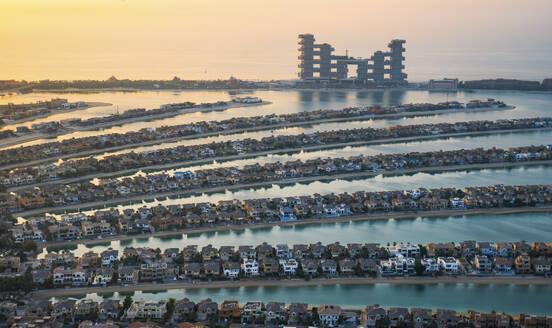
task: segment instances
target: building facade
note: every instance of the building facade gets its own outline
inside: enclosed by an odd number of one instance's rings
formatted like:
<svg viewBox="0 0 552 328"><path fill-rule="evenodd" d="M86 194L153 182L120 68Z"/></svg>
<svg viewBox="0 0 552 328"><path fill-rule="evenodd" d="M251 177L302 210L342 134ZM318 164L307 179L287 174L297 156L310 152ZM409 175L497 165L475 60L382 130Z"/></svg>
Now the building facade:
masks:
<svg viewBox="0 0 552 328"><path fill-rule="evenodd" d="M355 82L363 84L370 82L377 84L387 83L398 84L402 84L406 82L407 75L402 71L406 68L402 62L406 59L403 55L405 51L404 45L406 41L398 39L391 40L388 45L389 50L385 52L381 51L376 51L370 58L352 57L347 54L343 55L334 55L332 51L336 50L328 43L315 43L315 39L313 34L299 34L299 58L300 62L298 66L300 70L298 75L301 80L322 81L343 81L350 80L349 75L349 66L356 66L356 73Z"/></svg>

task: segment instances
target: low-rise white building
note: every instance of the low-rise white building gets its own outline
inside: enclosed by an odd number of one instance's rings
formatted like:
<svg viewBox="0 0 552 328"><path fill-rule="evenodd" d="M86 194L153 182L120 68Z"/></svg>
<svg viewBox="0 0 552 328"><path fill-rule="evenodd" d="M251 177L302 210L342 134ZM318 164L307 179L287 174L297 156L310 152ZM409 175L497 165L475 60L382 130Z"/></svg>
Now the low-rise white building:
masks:
<svg viewBox="0 0 552 328"><path fill-rule="evenodd" d="M166 312L166 302L162 301L156 302L148 302L142 300L138 301L135 301L126 312L126 319L130 321L137 319L162 319Z"/></svg>
<svg viewBox="0 0 552 328"><path fill-rule="evenodd" d="M298 263L295 259L291 258L290 259L284 260L280 260L280 265L282 268L284 273L294 275L296 272L298 268Z"/></svg>
<svg viewBox="0 0 552 328"><path fill-rule="evenodd" d="M465 207L465 203L463 199L456 197L455 197L451 199L450 198L451 206L454 209L464 209Z"/></svg>
<svg viewBox="0 0 552 328"><path fill-rule="evenodd" d="M408 243L398 243L398 244L391 246L389 246L389 252L391 256L395 257L399 255L401 255L405 257L416 257L420 255L420 250L419 246L414 244Z"/></svg>
<svg viewBox="0 0 552 328"><path fill-rule="evenodd" d="M439 272L440 270L440 265L436 259L434 258L427 258L421 260L421 264L425 267L425 271L424 272L429 274Z"/></svg>
<svg viewBox="0 0 552 328"><path fill-rule="evenodd" d="M259 266L257 261L253 259L244 259L242 265L241 263L241 268L245 275L250 276L255 276L259 275Z"/></svg>
<svg viewBox="0 0 552 328"><path fill-rule="evenodd" d="M118 251L111 248L109 248L109 249L101 253L101 261L103 266L111 266L113 262L115 262L119 260Z"/></svg>
<svg viewBox="0 0 552 328"><path fill-rule="evenodd" d="M415 258L405 257L400 254L399 253L396 257L390 258L386 260L382 260L380 263L382 268L382 274L392 274L390 275L396 274L398 275L411 274L415 272Z"/></svg>
<svg viewBox="0 0 552 328"><path fill-rule="evenodd" d="M223 273L225 277L230 278L235 278L239 277L240 271L240 267L239 263L231 261L223 263Z"/></svg>
<svg viewBox="0 0 552 328"><path fill-rule="evenodd" d="M334 305L323 305L318 308L318 314L320 322L323 326L332 327L337 326L341 315L342 311L341 307Z"/></svg>
<svg viewBox="0 0 552 328"><path fill-rule="evenodd" d="M453 257L448 257L444 258L439 256L438 261L439 265L443 272L451 274L457 274L459 271L459 264L457 259Z"/></svg>

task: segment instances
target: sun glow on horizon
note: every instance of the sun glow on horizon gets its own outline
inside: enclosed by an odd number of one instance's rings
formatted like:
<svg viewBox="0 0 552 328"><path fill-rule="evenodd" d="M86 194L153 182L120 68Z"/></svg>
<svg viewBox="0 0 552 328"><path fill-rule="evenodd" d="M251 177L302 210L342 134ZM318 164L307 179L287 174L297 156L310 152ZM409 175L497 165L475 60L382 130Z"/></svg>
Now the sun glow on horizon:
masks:
<svg viewBox="0 0 552 328"><path fill-rule="evenodd" d="M481 74L481 67L487 66L486 75L510 74L516 77L540 76L543 72L542 65L551 69L552 63L548 55L552 49L552 42L546 32L552 30L549 14L552 10L552 3L545 1L457 1L424 0L420 1L360 1L345 0L336 5L335 1L268 1L162 0L158 1L136 0L49 0L3 0L0 6L0 79L104 79L112 75L123 78L170 78L175 75L185 78L226 78L231 75L247 78L295 78L297 71L297 33L312 32L319 41L331 43L339 53L347 49L352 56L365 56L375 50L384 49L389 39L396 38L406 39L407 74L413 80L451 73L461 77Z"/></svg>

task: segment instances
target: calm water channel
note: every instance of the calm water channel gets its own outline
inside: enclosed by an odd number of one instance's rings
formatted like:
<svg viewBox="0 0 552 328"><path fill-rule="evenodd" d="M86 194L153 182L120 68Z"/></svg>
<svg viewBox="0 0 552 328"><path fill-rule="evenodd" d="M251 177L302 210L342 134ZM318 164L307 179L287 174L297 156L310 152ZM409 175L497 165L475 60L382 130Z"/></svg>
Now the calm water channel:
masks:
<svg viewBox="0 0 552 328"><path fill-rule="evenodd" d="M272 104L258 107L233 108L228 110L206 113L193 113L180 115L172 118L125 124L100 131L82 131L58 137L60 139L117 132L122 133L148 127L155 127L208 120L220 120L234 117L263 115L273 113L279 114L324 109L339 109L344 107L375 104L382 105L429 102L433 103L451 100L466 102L473 99L496 98L516 106L515 110L477 113L456 113L427 117L418 117L401 119L369 121L370 126L379 127L400 124L447 122L471 120L531 117L549 115L549 106L552 100L552 93L538 92L494 91L459 92L455 94L431 93L425 91L403 90L334 91L288 90L284 91L255 91L250 94L272 102ZM34 123L78 117L84 119L92 117L105 116L132 108L157 108L162 104L187 101L206 102L231 99L235 96L227 91L200 91L160 92L149 91L133 93L122 93L108 92L85 94L43 93L35 93L0 98L0 104L29 102L60 97L73 101L107 102L114 105L101 107L95 107L80 111L55 115L19 124L29 126ZM339 124L339 128L343 128L364 125L357 122ZM8 125L4 128L13 128L19 125ZM42 139L31 143L45 142Z"/></svg>
<svg viewBox="0 0 552 328"><path fill-rule="evenodd" d="M520 167L501 169L489 169L465 171L457 171L437 173L418 173L407 175L384 176L380 175L373 177L349 179L341 179L303 183L290 182L283 184L274 184L262 187L231 190L209 193L200 193L187 196L179 196L160 198L153 198L142 201L124 203L115 206L121 210L128 208L138 208L145 205L152 206L159 204L165 205L205 202L215 203L221 200L265 198L311 195L315 193L323 194L362 191L407 190L422 187L429 188L450 187L463 188L469 186L484 186L498 184L504 184L515 185L552 183L552 166L533 166L531 167ZM99 208L88 208L84 205L78 210L90 214ZM62 214L67 211L59 211L54 214Z"/></svg>
<svg viewBox="0 0 552 328"><path fill-rule="evenodd" d="M458 284L454 285L444 284L423 286L415 285L400 285L378 284L376 285L346 286L282 287L253 287L189 290L172 290L154 293L146 293L138 292L130 294L134 299L165 300L172 298L178 299L186 297L197 302L206 298L210 298L218 302L234 299L243 303L253 300L283 302L287 304L294 302L303 302L311 305L334 304L352 308L363 308L368 305L375 304L385 307L399 306L406 307L422 307L434 309L446 308L466 312L470 309L489 312L493 310L510 313L515 315L519 313L552 314L552 304L549 299L552 292L552 286L519 286ZM105 297L117 299L123 299L129 294L119 293L101 295L95 294L81 295L100 301Z"/></svg>
<svg viewBox="0 0 552 328"><path fill-rule="evenodd" d="M164 249L173 247L182 248L188 245L204 246L210 244L216 247L227 245L258 245L265 241L271 244L285 243L289 245L300 243L313 243L318 241L327 244L338 241L343 244L355 242L359 243L376 242L384 245L390 242L410 241L414 243L445 242L451 241L458 242L466 240L489 241L552 241L552 213L521 213L523 214L455 216L432 218L421 218L409 219L317 224L294 226L233 230L229 231L191 234L179 234L169 237L139 237L129 240L108 242L103 244L89 246L81 244L63 248L73 251L77 256L91 250L100 252L108 248L121 249L125 247L148 247ZM60 250L60 248L44 250L40 256L44 256L46 251Z"/></svg>
<svg viewBox="0 0 552 328"><path fill-rule="evenodd" d="M552 241L552 212L512 215L484 215L373 221L257 229L247 229L213 233L192 234L163 238L138 238L87 247L83 245L68 247L78 255L90 250L100 252L108 247L145 246L156 248L183 247L190 244L219 246L223 245L258 244L264 241L272 243L349 242L378 242L409 241L417 243L455 241L471 239L482 241ZM172 118L125 124L100 131L78 132L58 137L57 140L115 132L122 133L148 127L179 124L204 120L219 120L240 116L290 113L330 108L337 109L349 106L378 104L383 105L426 102L435 103L448 99L466 102L472 99L496 98L516 106L515 110L474 113L455 113L434 116L318 125L206 138L132 149L139 151L173 146L283 134L310 133L316 131L360 127L384 127L393 125L446 122L473 120L551 116L552 93L497 91L449 94L396 90L350 91L257 91L250 93L273 103L266 106L231 109L219 112L185 114ZM448 308L464 311L471 309L487 311L495 310L513 313L526 312L541 314L552 313L550 298L552 287L524 286L435 285L425 286L379 284L363 286L339 286L252 288L231 288L208 290L174 290L157 293L136 292L135 298L161 299L188 297L196 301L209 297L217 301L228 299L294 302L306 302L313 305L331 303L358 308L375 303L385 306ZM388 190L448 186L460 187L501 183L506 184L526 184L551 183L552 167L534 167L426 174L422 173L405 176L382 177L301 184L275 185L264 188L240 190L155 201L149 203L177 204L181 203L269 197L364 190ZM369 154L462 149L478 147L504 147L551 143L552 132L525 133L461 138L334 149L307 153L263 156L244 160L203 165L191 169L225 166L240 166L251 163ZM34 123L75 117L86 118L103 116L133 108L155 108L162 104L186 101L205 102L231 99L234 95L224 91L184 91L180 92L161 92L70 94L44 93L21 95L1 98L0 103L20 103L60 97L75 101L95 101L112 103L112 106L91 108L83 111L55 115L22 124L29 125ZM105 296L120 298L126 296L116 293ZM98 299L103 296L91 294L86 296ZM38 140L27 144L39 143L52 140ZM144 204L140 203L126 206L138 207Z"/></svg>

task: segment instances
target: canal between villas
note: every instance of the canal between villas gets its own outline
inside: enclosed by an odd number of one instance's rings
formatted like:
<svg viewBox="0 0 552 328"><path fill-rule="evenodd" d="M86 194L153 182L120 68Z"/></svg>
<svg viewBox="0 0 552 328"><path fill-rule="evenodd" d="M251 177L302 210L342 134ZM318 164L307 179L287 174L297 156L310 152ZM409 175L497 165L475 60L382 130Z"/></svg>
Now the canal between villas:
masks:
<svg viewBox="0 0 552 328"><path fill-rule="evenodd" d="M371 127L383 127L393 125L464 121L469 120L493 120L505 118L513 118L549 116L549 105L552 100L552 93L544 92L492 91L459 92L454 94L436 93L412 90L330 90L287 90L283 91L254 91L250 93L273 103L267 106L232 108L224 111L184 114L170 118L125 124L97 131L80 131L57 137L57 140L111 133L123 133L140 129L202 121L218 120L259 115L292 113L322 109L339 109L352 106L379 105L384 106L407 103L433 103L456 100L464 103L474 99L495 98L516 106L514 110L472 113L461 112L432 116L370 121ZM30 126L36 123L75 118L102 117L133 108L158 108L161 104L190 101L199 103L233 99L234 95L227 91L144 91L129 93L103 92L87 94L63 93L34 93L23 95L17 95L0 99L0 104L38 101L59 97L74 101L103 102L112 103L112 106L95 107L80 111L54 115L15 125L6 125L1 129L14 129L20 125ZM358 126L358 122L339 123L339 128ZM26 145L48 142L54 140L41 139L24 144Z"/></svg>
<svg viewBox="0 0 552 328"><path fill-rule="evenodd" d="M244 245L256 246L264 242L274 245L284 243L290 246L294 244L322 242L328 244L338 241L343 244L352 243L379 243L383 245L395 242L408 242L425 244L431 242L460 242L465 240L488 241L540 241L551 242L552 230L552 213L522 213L518 214L454 216L431 218L393 219L387 220L326 223L292 226L284 226L250 229L250 228L206 233L178 234L168 237L136 237L130 240L116 241L92 245L79 244L60 248L43 248L40 259L49 251L72 250L77 257L90 250L100 253L110 247L121 250L127 247L147 247L164 249L174 247L182 249L188 245L196 245L200 247L210 244L216 247L227 245L235 246Z"/></svg>
<svg viewBox="0 0 552 328"><path fill-rule="evenodd" d="M297 302L307 303L312 306L318 306L324 304L337 304L346 308L355 308L362 309L368 305L377 304L385 308L395 306L412 308L417 307L434 309L451 309L465 313L469 310L490 312L494 310L514 315L521 313L528 313L542 315L552 313L552 303L549 298L552 293L552 286L519 286L497 285L452 284L426 285L403 285L378 284L372 285L348 286L344 285L297 287L250 287L188 290L178 289L159 292L112 293L103 295L93 294L83 295L79 298L87 297L100 302L104 297L122 300L129 294L135 300L145 299L149 301L166 300L170 298L181 299L186 297L195 302L208 298L220 303L226 300L237 300L242 304L248 301L261 301L265 302L273 301L286 303Z"/></svg>
<svg viewBox="0 0 552 328"><path fill-rule="evenodd" d="M236 199L240 200L260 198L270 198L294 196L308 196L316 193L323 194L363 191L379 191L410 190L421 187L430 188L450 187L461 188L472 186L484 186L500 184L513 185L552 184L552 165L540 166L534 166L494 169L485 169L465 171L457 171L384 176L380 175L366 178L341 179L298 183L291 180L281 184L271 184L266 186L253 188L244 188L233 190L225 189L219 192L203 193L197 193L186 196L177 196L160 198L153 195L145 200L133 202L123 202L115 207L121 210L128 208L136 209L145 205L154 206L158 204L171 205L206 202L215 203L219 201ZM87 214L92 214L99 208L107 208L103 206L90 208L84 204L77 209ZM59 210L49 214L64 214L65 210Z"/></svg>

